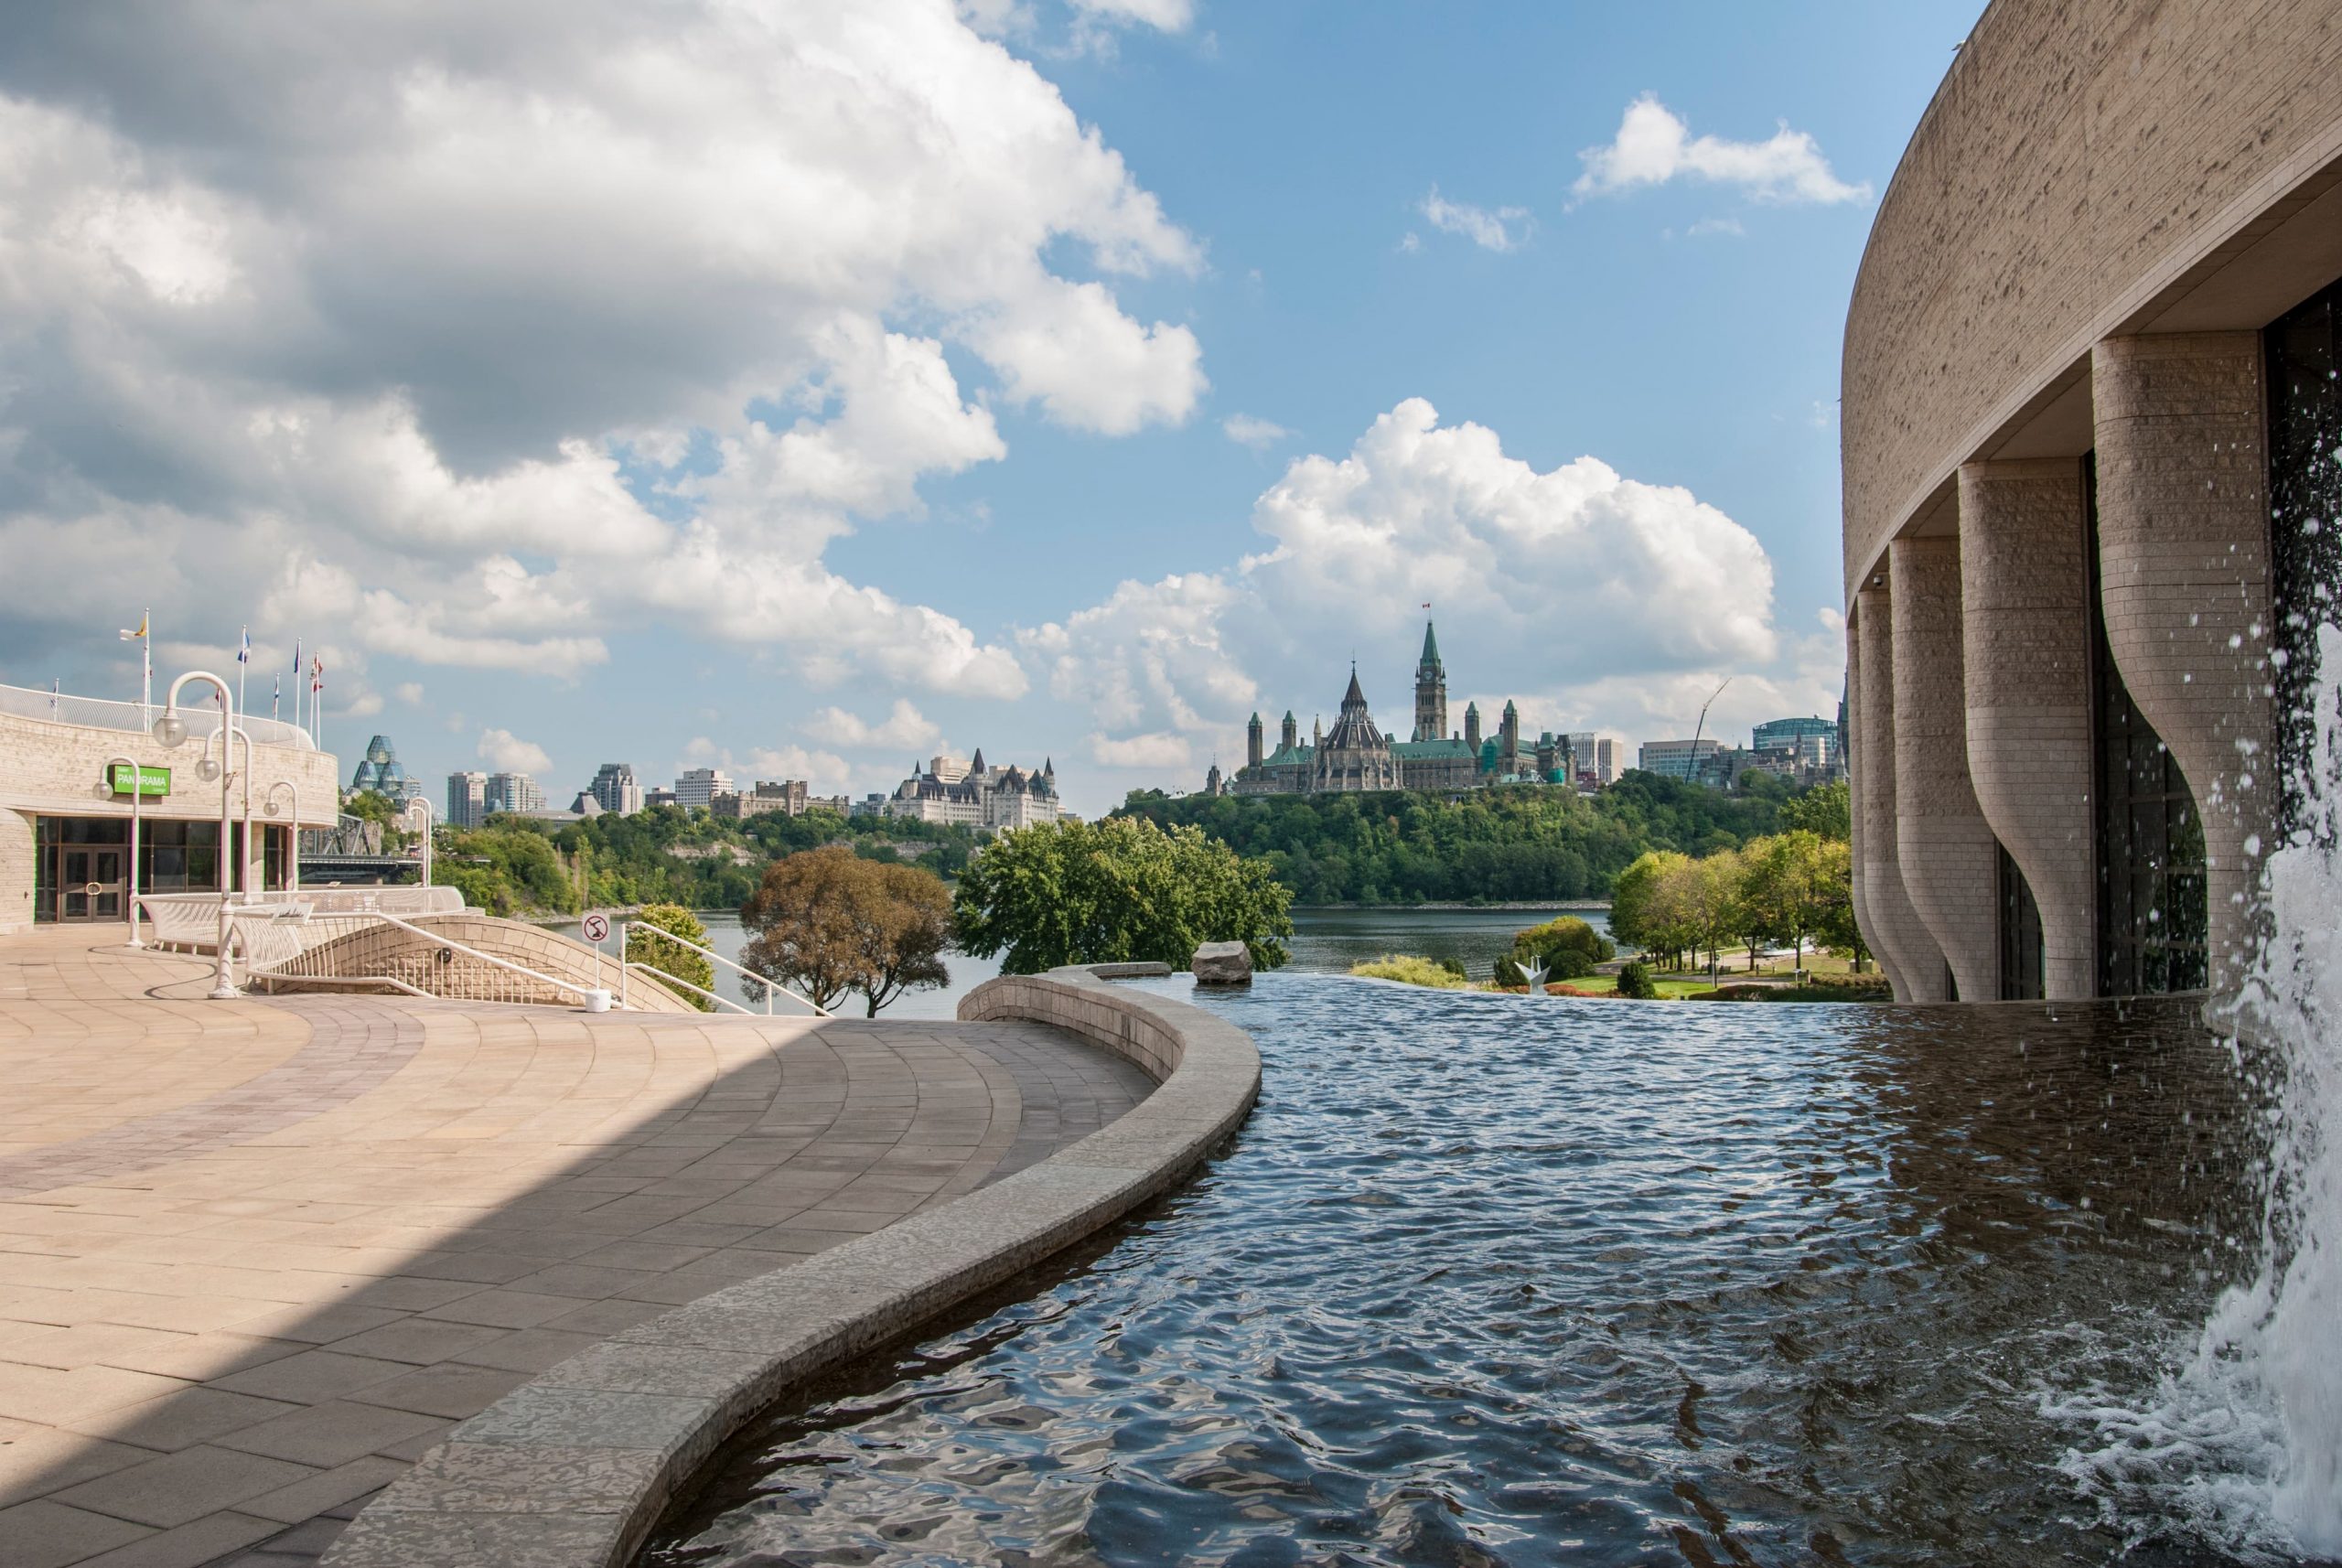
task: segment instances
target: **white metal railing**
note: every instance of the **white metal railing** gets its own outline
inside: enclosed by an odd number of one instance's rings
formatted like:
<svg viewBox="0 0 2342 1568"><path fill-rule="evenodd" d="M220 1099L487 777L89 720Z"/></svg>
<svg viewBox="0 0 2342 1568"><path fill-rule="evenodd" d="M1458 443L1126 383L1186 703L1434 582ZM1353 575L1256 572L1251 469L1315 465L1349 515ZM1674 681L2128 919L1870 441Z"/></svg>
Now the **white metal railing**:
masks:
<svg viewBox="0 0 2342 1568"><path fill-rule="evenodd" d="M406 916L460 913L464 908L460 890L448 886L405 886L382 887L305 887L296 895L280 888L236 895L231 908L278 910L291 904L316 915L381 914ZM215 892L141 893L133 901L155 928L154 940L160 946L210 952L217 940L220 895Z"/></svg>
<svg viewBox="0 0 2342 1568"><path fill-rule="evenodd" d="M704 946L688 940L649 922L621 922L618 929L621 959L619 1004L628 1005L629 974L639 970L656 976L656 983L682 989L706 998L716 1006L750 1015L755 1010L641 961L626 958L632 932L638 926L650 935L695 952L743 979L748 996L762 999L764 1015L772 1015L775 993L785 995L818 1018L833 1015L805 997Z"/></svg>
<svg viewBox="0 0 2342 1568"><path fill-rule="evenodd" d="M611 1002L608 990L561 979L475 948L383 911L318 916L291 904L233 909L234 942L246 955L248 973L252 980L343 983L380 981L416 993L442 999L495 1003L544 1003L569 996L590 1011L605 1011ZM388 927L422 940L422 945L395 948L365 965L363 973L345 972L340 954L330 950L339 939Z"/></svg>
<svg viewBox="0 0 2342 1568"><path fill-rule="evenodd" d="M145 733L163 709L160 703L150 707L136 703L0 685L0 713L91 728ZM278 720L240 715L237 721L255 743L306 750L317 749L312 738L300 726ZM188 703L177 710L190 737L202 738L217 733L220 718L216 705Z"/></svg>

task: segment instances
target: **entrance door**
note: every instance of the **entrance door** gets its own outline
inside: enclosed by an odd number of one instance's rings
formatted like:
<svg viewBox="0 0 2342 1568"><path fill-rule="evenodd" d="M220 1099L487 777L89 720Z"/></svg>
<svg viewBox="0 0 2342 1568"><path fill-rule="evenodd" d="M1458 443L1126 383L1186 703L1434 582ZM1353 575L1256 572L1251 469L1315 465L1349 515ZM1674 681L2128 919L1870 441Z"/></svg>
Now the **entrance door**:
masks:
<svg viewBox="0 0 2342 1568"><path fill-rule="evenodd" d="M126 850L121 845L59 845L59 919L63 920L119 919L124 909Z"/></svg>

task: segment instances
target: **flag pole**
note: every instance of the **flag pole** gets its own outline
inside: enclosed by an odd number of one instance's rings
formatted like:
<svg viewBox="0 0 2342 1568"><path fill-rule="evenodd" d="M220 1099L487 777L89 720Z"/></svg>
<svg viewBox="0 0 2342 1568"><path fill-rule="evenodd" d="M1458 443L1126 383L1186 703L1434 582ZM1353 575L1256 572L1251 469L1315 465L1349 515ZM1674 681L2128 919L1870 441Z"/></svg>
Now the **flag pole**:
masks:
<svg viewBox="0 0 2342 1568"><path fill-rule="evenodd" d="M242 637L238 657L239 671L238 675L237 707L240 714L248 712L245 695L245 680L251 650L249 628L248 624L242 628Z"/></svg>

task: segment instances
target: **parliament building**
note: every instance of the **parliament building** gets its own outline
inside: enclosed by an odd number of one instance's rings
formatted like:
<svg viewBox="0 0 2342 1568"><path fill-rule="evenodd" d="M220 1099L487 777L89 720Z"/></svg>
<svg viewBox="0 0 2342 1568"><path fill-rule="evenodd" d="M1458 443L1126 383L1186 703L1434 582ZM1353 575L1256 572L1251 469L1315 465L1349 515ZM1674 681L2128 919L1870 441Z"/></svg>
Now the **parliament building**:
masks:
<svg viewBox="0 0 2342 1568"><path fill-rule="evenodd" d="M1448 730L1446 680L1433 627L1428 623L1415 674L1413 733L1408 740L1391 740L1375 723L1354 669L1332 730L1313 729L1311 741L1303 745L1293 712L1284 714L1276 749L1266 749L1263 723L1256 712L1248 725L1246 766L1223 782L1215 765L1206 787L1209 792L1244 795L1359 792L1400 789L1453 793L1505 782L1570 782L1575 776L1569 737L1544 736L1524 751L1516 706L1508 701L1497 734L1484 737L1477 706L1468 704L1460 734Z"/></svg>

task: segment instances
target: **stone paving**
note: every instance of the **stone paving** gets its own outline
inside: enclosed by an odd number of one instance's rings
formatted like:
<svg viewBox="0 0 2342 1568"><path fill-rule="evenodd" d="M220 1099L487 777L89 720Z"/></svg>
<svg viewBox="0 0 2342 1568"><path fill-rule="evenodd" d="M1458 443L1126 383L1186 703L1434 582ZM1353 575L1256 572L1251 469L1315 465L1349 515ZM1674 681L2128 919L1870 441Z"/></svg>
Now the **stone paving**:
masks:
<svg viewBox="0 0 2342 1568"><path fill-rule="evenodd" d="M460 1421L574 1352L698 1296L886 1226L1040 1160L1118 1117L1152 1087L1137 1068L1040 1026L605 1015L347 995L209 1003L203 961L122 950L119 929L69 928L0 938L0 1561L12 1568L297 1564L316 1558L356 1509Z"/></svg>

